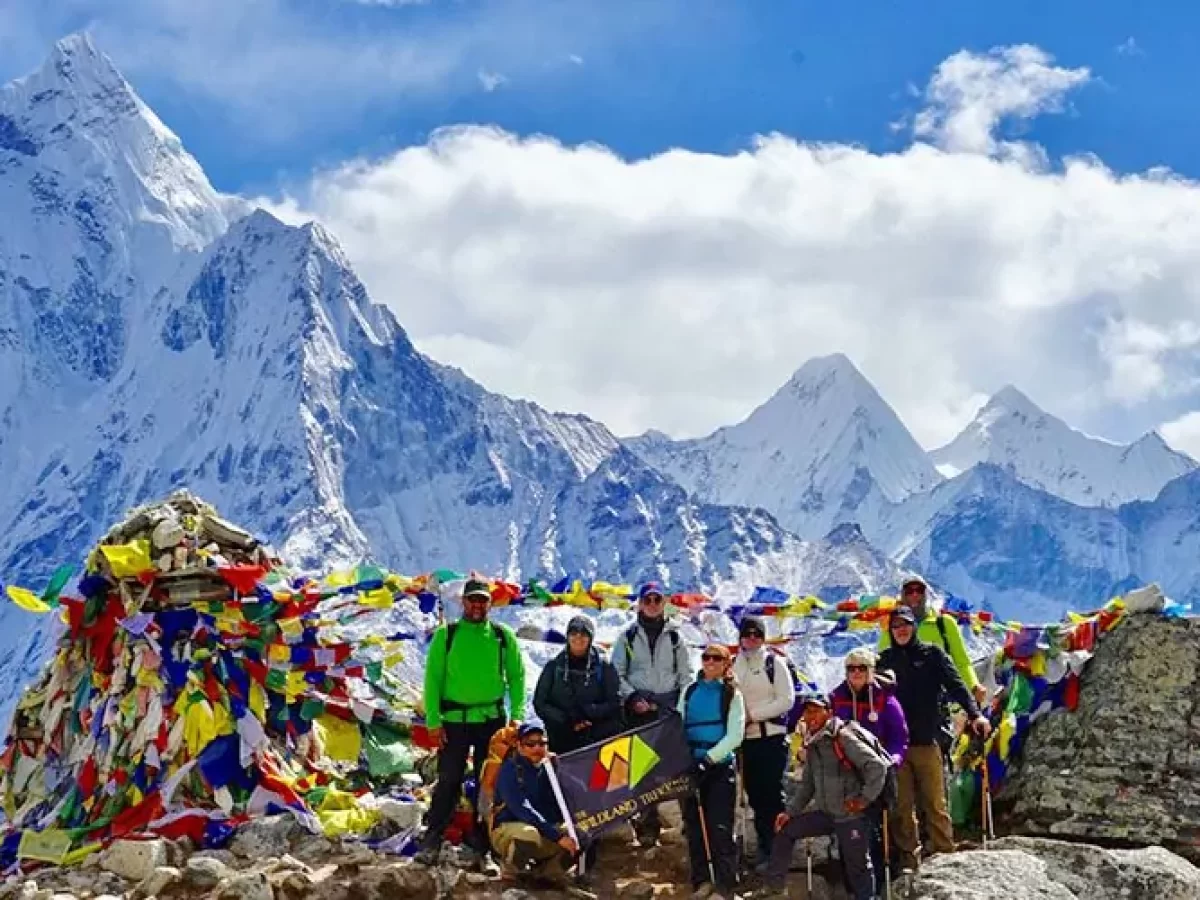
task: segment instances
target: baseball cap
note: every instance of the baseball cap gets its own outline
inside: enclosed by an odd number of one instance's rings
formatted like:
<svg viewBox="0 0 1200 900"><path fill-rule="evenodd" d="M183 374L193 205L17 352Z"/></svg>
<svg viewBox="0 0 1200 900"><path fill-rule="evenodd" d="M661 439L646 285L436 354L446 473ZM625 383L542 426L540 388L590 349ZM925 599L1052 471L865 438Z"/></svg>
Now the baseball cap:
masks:
<svg viewBox="0 0 1200 900"><path fill-rule="evenodd" d="M534 719L523 722L518 728L517 735L519 741L531 734L538 733L545 734L545 728L542 722L537 719Z"/></svg>
<svg viewBox="0 0 1200 900"><path fill-rule="evenodd" d="M465 584L462 596L464 600L471 597L481 597L490 601L491 597L490 591L486 582L475 579L470 579Z"/></svg>
<svg viewBox="0 0 1200 900"><path fill-rule="evenodd" d="M903 606L898 606L891 614L889 624L893 624L898 621L903 621L915 625L916 621L915 615L909 607Z"/></svg>

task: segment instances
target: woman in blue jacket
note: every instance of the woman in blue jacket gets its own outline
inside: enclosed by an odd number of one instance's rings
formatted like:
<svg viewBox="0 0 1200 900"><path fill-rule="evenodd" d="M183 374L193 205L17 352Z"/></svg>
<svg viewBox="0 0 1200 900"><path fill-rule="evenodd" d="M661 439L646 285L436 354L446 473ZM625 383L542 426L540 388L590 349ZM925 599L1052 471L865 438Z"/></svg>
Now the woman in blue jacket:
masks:
<svg viewBox="0 0 1200 900"><path fill-rule="evenodd" d="M689 848L692 887L698 896L712 896L727 899L734 897L737 875L737 860L733 832L736 802L736 777L735 752L742 743L745 727L745 702L732 677L732 656L726 646L714 644L705 648L702 655L702 668L696 679L681 695L679 707L692 756L696 790L683 804L684 820Z"/></svg>

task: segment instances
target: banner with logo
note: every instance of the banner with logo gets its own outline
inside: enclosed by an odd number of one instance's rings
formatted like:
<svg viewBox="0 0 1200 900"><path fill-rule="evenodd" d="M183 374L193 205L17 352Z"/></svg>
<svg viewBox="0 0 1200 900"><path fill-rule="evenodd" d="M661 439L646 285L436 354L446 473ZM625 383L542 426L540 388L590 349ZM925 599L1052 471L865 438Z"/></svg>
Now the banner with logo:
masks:
<svg viewBox="0 0 1200 900"><path fill-rule="evenodd" d="M690 754L681 716L672 715L657 722L626 732L611 739L557 757L554 766L563 797L579 839L585 842L661 802L685 797L693 788Z"/></svg>

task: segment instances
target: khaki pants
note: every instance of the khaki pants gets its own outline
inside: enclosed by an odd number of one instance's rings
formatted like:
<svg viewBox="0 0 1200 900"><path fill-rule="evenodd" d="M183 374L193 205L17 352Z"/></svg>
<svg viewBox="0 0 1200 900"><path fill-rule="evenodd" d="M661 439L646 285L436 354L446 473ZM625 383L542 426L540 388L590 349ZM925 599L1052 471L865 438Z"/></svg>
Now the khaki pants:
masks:
<svg viewBox="0 0 1200 900"><path fill-rule="evenodd" d="M946 805L941 751L937 744L929 746L910 746L903 766L898 773L898 802L890 817L895 845L900 850L903 867L915 869L919 859L919 833L917 817L918 805L934 852L952 852L954 848L952 825Z"/></svg>
<svg viewBox="0 0 1200 900"><path fill-rule="evenodd" d="M537 861L533 867L525 870L524 874L534 877L550 879L556 881L564 881L571 857L555 842L548 840L532 826L521 823L510 822L498 825L491 831L491 842L496 854L500 859L503 872L507 877L520 874L514 860L519 856Z"/></svg>

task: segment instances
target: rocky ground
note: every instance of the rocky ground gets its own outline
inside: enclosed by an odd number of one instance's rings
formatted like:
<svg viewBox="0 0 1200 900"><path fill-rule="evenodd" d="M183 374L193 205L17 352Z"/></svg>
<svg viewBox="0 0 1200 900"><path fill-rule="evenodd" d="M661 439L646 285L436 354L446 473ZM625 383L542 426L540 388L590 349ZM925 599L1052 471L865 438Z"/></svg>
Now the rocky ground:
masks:
<svg viewBox="0 0 1200 900"><path fill-rule="evenodd" d="M0 884L0 900L350 900L433 900L439 898L524 900L564 895L560 892L517 889L466 869L454 848L447 848L439 867L430 868L374 852L355 842L335 842L303 833L289 816L259 819L237 835L227 849L194 851L186 841L120 841L79 868L50 870ZM895 883L893 897L939 900L1196 900L1200 897L1200 869L1162 848L1115 850L1036 838L1009 837L994 842L987 850L972 850L931 858L911 884ZM632 846L628 835L618 832L603 842L593 890L599 897L641 900L690 897L686 852L677 826L666 829L661 847L644 850ZM788 896L816 900L845 900L845 891L827 881L833 867L822 846L815 852L813 890L807 890L803 852L798 850Z"/></svg>

